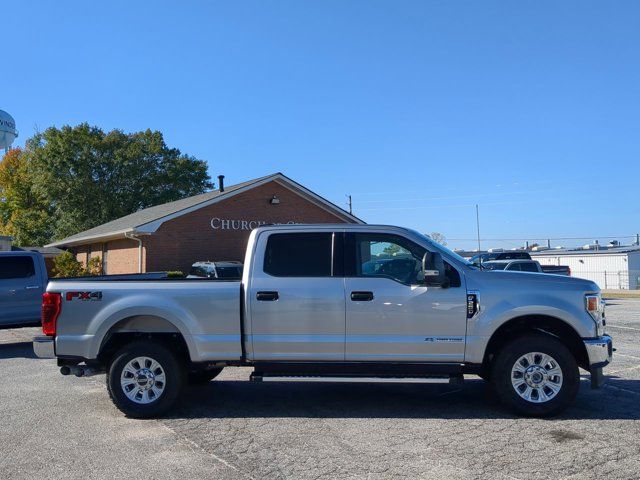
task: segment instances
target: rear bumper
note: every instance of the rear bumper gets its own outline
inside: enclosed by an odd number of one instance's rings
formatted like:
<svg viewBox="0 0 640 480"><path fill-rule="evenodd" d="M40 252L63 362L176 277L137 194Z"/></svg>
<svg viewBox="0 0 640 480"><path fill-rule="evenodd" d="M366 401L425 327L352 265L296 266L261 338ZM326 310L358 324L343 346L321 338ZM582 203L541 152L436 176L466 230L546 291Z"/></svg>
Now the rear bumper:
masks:
<svg viewBox="0 0 640 480"><path fill-rule="evenodd" d="M47 336L38 336L33 338L33 347L35 355L40 358L51 359L56 358L55 355L54 338Z"/></svg>
<svg viewBox="0 0 640 480"><path fill-rule="evenodd" d="M592 339L585 339L584 342L588 357L589 363L589 368L591 375L591 387L595 389L601 387L604 383L603 367L607 365L612 361L613 347L612 338L608 335L604 335L600 337Z"/></svg>

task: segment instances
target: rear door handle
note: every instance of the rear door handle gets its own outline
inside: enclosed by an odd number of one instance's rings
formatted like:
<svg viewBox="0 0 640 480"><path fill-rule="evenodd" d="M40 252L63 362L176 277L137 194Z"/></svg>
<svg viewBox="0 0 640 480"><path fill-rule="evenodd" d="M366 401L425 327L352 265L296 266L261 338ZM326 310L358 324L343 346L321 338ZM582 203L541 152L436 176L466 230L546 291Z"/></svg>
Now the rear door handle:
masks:
<svg viewBox="0 0 640 480"><path fill-rule="evenodd" d="M277 291L258 291L256 297L258 301L275 301L279 299L279 295Z"/></svg>
<svg viewBox="0 0 640 480"><path fill-rule="evenodd" d="M374 298L373 292L365 291L353 291L355 292L351 292L351 300L354 301L372 301Z"/></svg>

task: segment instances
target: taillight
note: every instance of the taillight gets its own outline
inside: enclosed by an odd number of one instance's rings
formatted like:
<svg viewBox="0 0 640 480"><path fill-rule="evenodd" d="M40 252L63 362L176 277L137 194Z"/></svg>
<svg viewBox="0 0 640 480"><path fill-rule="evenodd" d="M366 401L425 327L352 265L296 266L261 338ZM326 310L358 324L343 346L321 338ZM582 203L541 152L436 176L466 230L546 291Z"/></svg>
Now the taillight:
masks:
<svg viewBox="0 0 640 480"><path fill-rule="evenodd" d="M55 336L56 334L57 319L61 310L61 293L55 293L45 292L42 296L41 321L43 334L47 336Z"/></svg>

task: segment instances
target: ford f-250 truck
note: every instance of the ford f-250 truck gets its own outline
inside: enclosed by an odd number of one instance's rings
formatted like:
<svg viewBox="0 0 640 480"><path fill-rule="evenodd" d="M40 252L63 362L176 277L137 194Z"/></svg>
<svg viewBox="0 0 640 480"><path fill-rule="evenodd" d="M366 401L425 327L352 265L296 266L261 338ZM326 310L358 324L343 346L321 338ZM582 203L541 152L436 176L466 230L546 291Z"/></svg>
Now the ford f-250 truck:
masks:
<svg viewBox="0 0 640 480"><path fill-rule="evenodd" d="M140 280L70 279L52 280L43 296L42 321L44 336L34 338L34 350L39 357L56 358L63 374L89 375L106 372L108 392L118 408L130 417L152 417L169 409L187 382L210 381L226 366L252 366L252 381L304 380L309 381L460 382L465 374L476 374L490 382L502 403L521 414L535 416L555 415L575 399L579 385L579 367L590 372L593 388L603 383L602 368L612 360L612 340L605 332L604 306L598 286L590 281L553 275L483 270L416 231L396 227L361 225L290 225L261 227L250 233L242 280Z"/></svg>

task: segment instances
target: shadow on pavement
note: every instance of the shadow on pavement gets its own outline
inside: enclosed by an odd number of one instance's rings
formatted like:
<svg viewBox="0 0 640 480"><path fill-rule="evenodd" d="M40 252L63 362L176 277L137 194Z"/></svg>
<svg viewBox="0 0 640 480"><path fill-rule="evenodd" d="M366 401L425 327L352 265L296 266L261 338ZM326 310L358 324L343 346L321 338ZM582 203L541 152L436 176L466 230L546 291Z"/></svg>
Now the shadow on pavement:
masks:
<svg viewBox="0 0 640 480"><path fill-rule="evenodd" d="M21 342L0 344L0 360L4 359L15 358L24 358L35 359L37 358L33 350L33 346L32 342L26 341Z"/></svg>
<svg viewBox="0 0 640 480"><path fill-rule="evenodd" d="M218 380L202 386L187 389L180 405L170 418L259 418L280 417L323 418L418 418L483 419L499 418L514 419L518 417L505 410L493 396L486 382L479 380L466 380L464 386L435 385L296 383L274 383L264 384L238 380ZM582 381L581 389L575 404L555 419L640 419L640 380L627 380L612 377L605 388L592 391L587 381Z"/></svg>

